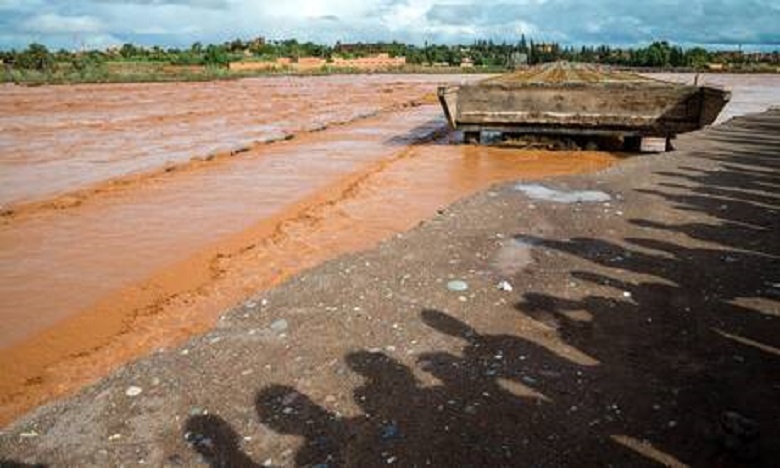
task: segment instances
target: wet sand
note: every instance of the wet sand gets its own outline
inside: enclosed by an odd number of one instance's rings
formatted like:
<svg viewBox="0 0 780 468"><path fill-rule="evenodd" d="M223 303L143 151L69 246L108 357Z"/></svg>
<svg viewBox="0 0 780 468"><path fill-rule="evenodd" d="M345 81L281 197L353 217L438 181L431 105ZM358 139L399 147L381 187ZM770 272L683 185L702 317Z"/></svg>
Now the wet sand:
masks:
<svg viewBox="0 0 780 468"><path fill-rule="evenodd" d="M396 106L377 115L317 132L302 133L292 140L257 146L234 156L197 162L88 193L79 203L64 206L44 204L7 216L0 229L0 312L4 324L0 332L0 367L5 371L0 387L0 420L6 420L49 397L71 391L125 361L179 341L212 325L220 312L258 290L269 288L295 273L346 252L367 248L432 216L437 209L499 181L592 171L611 165L617 157L604 153L538 153L459 145L448 135L438 106L419 102L411 106ZM422 99L428 87L409 98Z"/></svg>

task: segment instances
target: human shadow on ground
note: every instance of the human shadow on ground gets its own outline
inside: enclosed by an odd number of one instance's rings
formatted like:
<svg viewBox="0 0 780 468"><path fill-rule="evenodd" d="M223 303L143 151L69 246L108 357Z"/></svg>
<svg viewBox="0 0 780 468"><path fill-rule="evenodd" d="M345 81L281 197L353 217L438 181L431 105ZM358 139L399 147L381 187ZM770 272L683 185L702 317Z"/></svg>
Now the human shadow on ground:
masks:
<svg viewBox="0 0 780 468"><path fill-rule="evenodd" d="M586 364L546 344L524 338L510 330L501 334L481 333L463 320L441 310L422 310L419 317L432 331L460 340L460 353L434 352L419 356L414 369L384 353L354 352L344 357L350 369L365 379L352 393L361 414L347 418L330 411L292 387L274 385L259 390L254 404L260 421L275 432L303 439L294 459L296 465L331 466L427 465L440 466L573 466L614 465L773 466L780 457L780 334L778 298L780 271L780 241L778 237L777 160L766 156L780 149L780 113L765 122L779 136L754 143L730 140L729 154L691 152L691 156L721 162L716 169L684 168L658 173L664 182L641 192L689 214L683 224L650 217L623 221L626 235L618 241L591 237L548 239L517 233L538 249L565 255L567 269L545 268L550 256L538 255L539 271L548 271L547 286L524 292L515 305L518 313L548 327L562 343L593 360ZM218 417L196 417L186 423L194 448L215 466L253 466L251 460L239 450L234 430ZM576 298L560 295L558 286L574 281L582 286ZM434 383L423 384L414 370L431 376Z"/></svg>

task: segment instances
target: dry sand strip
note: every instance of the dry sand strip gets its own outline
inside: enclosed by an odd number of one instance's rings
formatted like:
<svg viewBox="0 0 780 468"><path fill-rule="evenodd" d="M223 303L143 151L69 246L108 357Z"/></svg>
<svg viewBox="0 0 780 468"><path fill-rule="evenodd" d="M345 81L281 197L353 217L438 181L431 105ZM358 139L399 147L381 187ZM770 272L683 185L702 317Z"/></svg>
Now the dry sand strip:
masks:
<svg viewBox="0 0 780 468"><path fill-rule="evenodd" d="M565 466L619 465L770 466L780 459L780 207L780 111L772 110L683 137L676 153L637 157L600 173L549 180L542 185L521 182L502 185L450 207L412 231L388 241L373 250L328 262L227 313L214 330L176 349L164 350L127 366L72 398L37 409L5 430L0 437L0 458L56 466L191 466L199 463L220 466L304 465Z"/></svg>

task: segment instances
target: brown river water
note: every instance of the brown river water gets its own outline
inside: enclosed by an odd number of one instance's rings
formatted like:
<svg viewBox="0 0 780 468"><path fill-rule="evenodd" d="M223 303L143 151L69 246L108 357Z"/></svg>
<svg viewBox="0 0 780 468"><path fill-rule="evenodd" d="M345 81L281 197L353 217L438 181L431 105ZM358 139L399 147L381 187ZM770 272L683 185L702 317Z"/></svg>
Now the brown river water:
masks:
<svg viewBox="0 0 780 468"><path fill-rule="evenodd" d="M438 83L457 83L479 77L443 76L337 76L300 78L264 78L218 83L0 88L0 200L6 209L0 223L0 426L39 403L72 391L127 361L158 348L171 346L210 327L225 309L306 269L333 257L369 247L432 216L440 208L498 182L595 171L617 162L617 155L598 152L542 152L457 144L457 136L448 134L440 110L430 96Z"/></svg>

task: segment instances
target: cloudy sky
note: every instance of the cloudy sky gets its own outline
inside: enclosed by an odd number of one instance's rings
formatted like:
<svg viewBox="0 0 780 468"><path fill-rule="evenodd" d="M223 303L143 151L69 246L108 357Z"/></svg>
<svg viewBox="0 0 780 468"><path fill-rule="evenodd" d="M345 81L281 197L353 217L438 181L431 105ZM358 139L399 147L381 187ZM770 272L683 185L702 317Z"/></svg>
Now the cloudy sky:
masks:
<svg viewBox="0 0 780 468"><path fill-rule="evenodd" d="M40 42L52 47L101 47L128 42L149 45L182 46L197 41L220 42L237 37L295 38L327 43L384 41L469 43L477 39L516 41L523 33L541 41L552 40L571 45L606 43L624 45L644 44L660 38L687 45L696 44L734 48L741 44L745 49L775 50L780 47L780 0L497 0L253 0L0 0L0 49L19 48L31 42Z"/></svg>

